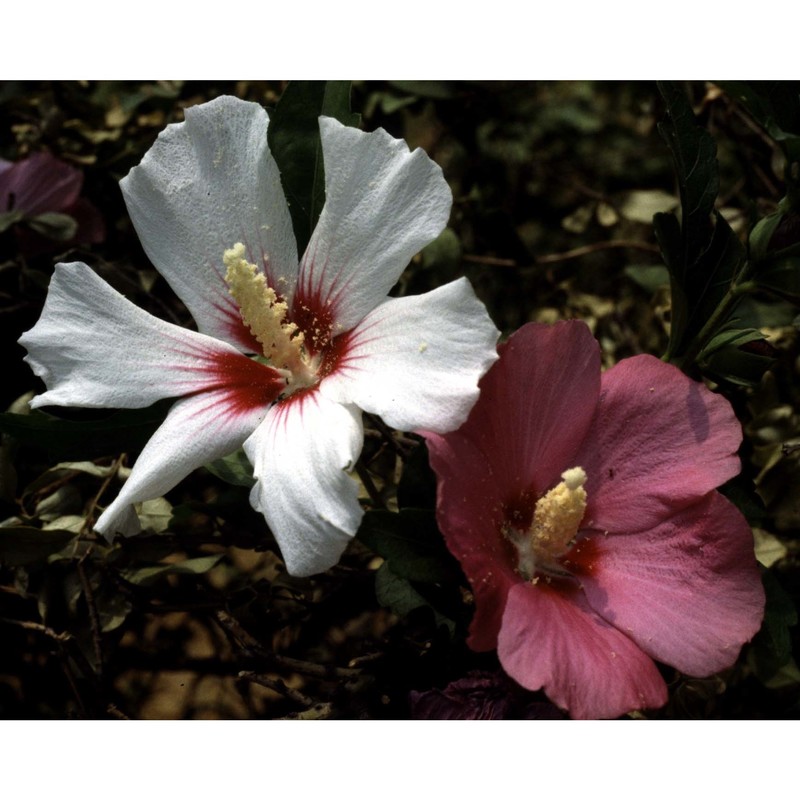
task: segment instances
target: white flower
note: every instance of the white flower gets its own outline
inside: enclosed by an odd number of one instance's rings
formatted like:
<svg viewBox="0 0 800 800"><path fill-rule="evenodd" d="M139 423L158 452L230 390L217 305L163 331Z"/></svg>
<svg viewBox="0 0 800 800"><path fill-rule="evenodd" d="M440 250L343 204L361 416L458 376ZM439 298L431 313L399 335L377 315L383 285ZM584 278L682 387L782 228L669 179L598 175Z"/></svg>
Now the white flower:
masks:
<svg viewBox="0 0 800 800"><path fill-rule="evenodd" d="M267 147L267 114L259 105L225 97L187 110L185 122L168 126L142 161L121 183L127 206L146 253L195 318L199 333L157 319L125 299L82 263L57 264L40 321L21 338L34 372L44 380L48 391L32 400L31 406L145 407L162 398L177 398L165 420L143 450L121 492L100 517L95 528L108 537L140 530L132 504L164 494L193 470L242 446L255 469L250 503L265 515L291 574L310 575L334 565L362 519L355 481L347 473L358 459L363 441L361 410L376 414L396 429L447 432L462 424L478 396L477 382L496 358L497 331L465 278L420 296L386 297L412 256L444 229L452 197L438 165L381 130L367 134L320 117L327 200L306 252L299 262L289 213L275 162Z"/></svg>

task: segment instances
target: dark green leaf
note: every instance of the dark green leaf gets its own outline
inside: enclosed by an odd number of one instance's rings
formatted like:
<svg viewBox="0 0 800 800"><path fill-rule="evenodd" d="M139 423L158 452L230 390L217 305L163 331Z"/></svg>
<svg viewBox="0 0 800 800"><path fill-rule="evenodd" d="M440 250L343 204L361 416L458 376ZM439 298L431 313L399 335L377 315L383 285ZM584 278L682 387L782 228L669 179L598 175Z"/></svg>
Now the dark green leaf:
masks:
<svg viewBox="0 0 800 800"><path fill-rule="evenodd" d="M718 307L746 263L746 254L743 247L723 217L713 209L719 186L719 178L715 144L709 133L697 124L686 93L676 82L663 82L658 85L666 104L668 120L658 126L671 151L681 200L681 221L679 226L672 214L657 214L654 218L654 227L670 277L673 305L668 355L671 359L680 356L694 339Z"/></svg>
<svg viewBox="0 0 800 800"><path fill-rule="evenodd" d="M800 160L800 84L796 81L724 81L719 84L732 96L744 104L750 113L781 146L789 162Z"/></svg>
<svg viewBox="0 0 800 800"><path fill-rule="evenodd" d="M303 254L324 204L325 194L324 169L318 118L322 115L333 117L345 125L357 126L361 117L350 111L350 81L294 81L289 83L275 109L270 115L268 134L269 148L278 165L285 194L289 203L299 256Z"/></svg>
<svg viewBox="0 0 800 800"><path fill-rule="evenodd" d="M0 233L5 231L15 224L19 222L24 218L24 214L19 210L12 210L6 212L0 213Z"/></svg>
<svg viewBox="0 0 800 800"><path fill-rule="evenodd" d="M0 527L0 561L10 566L24 566L39 562L43 562L50 556L60 551L78 535L74 532L59 530L43 530L36 528L24 526L15 527Z"/></svg>
<svg viewBox="0 0 800 800"><path fill-rule="evenodd" d="M768 266L759 272L757 279L758 284L772 293L795 302L800 301L800 256L789 256L791 257L780 258L770 262Z"/></svg>
<svg viewBox="0 0 800 800"><path fill-rule="evenodd" d="M148 408L120 411L100 419L89 421L66 420L38 411L26 415L7 413L0 414L0 431L9 435L21 443L36 447L55 457L63 459L87 459L122 452L138 452L163 421L172 401L158 403Z"/></svg>
<svg viewBox="0 0 800 800"><path fill-rule="evenodd" d="M784 211L779 211L762 218L753 228L749 237L749 243L750 257L752 261L757 262L761 261L766 258L770 248L769 246L774 233L784 218Z"/></svg>
<svg viewBox="0 0 800 800"><path fill-rule="evenodd" d="M366 512L356 537L376 553L386 559L396 575L416 581L434 583L458 580L460 576L458 566L447 550L437 527L433 511L414 509L404 509L397 513L375 510Z"/></svg>
<svg viewBox="0 0 800 800"><path fill-rule="evenodd" d="M436 477L429 465L428 452L424 443L420 443L412 452L404 464L402 475L397 488L397 501L400 508L434 509L436 504Z"/></svg>
<svg viewBox="0 0 800 800"><path fill-rule="evenodd" d="M42 235L54 240L62 242L67 241L75 237L77 230L77 223L74 218L66 214L54 212L46 212L39 215L27 219L27 223L31 229Z"/></svg>
<svg viewBox="0 0 800 800"><path fill-rule="evenodd" d="M120 572L124 579L131 583L139 585L149 585L159 578L171 574L192 574L197 575L204 574L214 567L223 558L222 554L189 559L179 563L154 565L144 567L124 569Z"/></svg>
<svg viewBox="0 0 800 800"><path fill-rule="evenodd" d="M452 636L455 631L455 622L437 611L414 587L409 580L394 573L388 564L383 564L376 573L375 582L376 597L381 605L390 609L399 616L406 616L419 608L428 608L432 611L437 627L445 626Z"/></svg>
<svg viewBox="0 0 800 800"><path fill-rule="evenodd" d="M744 350L737 346L724 346L713 353L709 358L697 359L703 370L715 379L742 386L756 386L761 380L764 374L774 364L774 358L770 355Z"/></svg>
<svg viewBox="0 0 800 800"><path fill-rule="evenodd" d="M633 265L625 267L625 274L646 291L652 293L656 292L659 288L669 283L669 273L666 267L662 265Z"/></svg>
<svg viewBox="0 0 800 800"><path fill-rule="evenodd" d="M708 132L697 125L689 100L682 86L675 82L659 82L659 89L665 102L668 120L659 124L659 131L671 150L679 189L681 203L683 256L681 260L685 270L697 261L711 237L710 215L719 189L719 178L716 157L716 145Z"/></svg>
<svg viewBox="0 0 800 800"><path fill-rule="evenodd" d="M214 475L229 484L251 488L255 483L252 466L243 450L241 448L231 454L204 466L206 469Z"/></svg>
<svg viewBox="0 0 800 800"><path fill-rule="evenodd" d="M797 611L791 599L778 580L770 571L764 571L762 575L766 597L766 603L764 621L761 629L752 642L758 676L763 681L768 679L782 666L788 662L791 656L791 636L788 629L797 624L798 618Z"/></svg>

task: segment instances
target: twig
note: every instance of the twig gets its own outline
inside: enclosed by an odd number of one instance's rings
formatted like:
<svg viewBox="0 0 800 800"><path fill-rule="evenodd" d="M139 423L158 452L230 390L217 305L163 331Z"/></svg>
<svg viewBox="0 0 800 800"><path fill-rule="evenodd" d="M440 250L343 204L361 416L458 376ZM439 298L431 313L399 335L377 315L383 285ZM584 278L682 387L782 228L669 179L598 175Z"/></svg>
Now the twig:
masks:
<svg viewBox="0 0 800 800"><path fill-rule="evenodd" d="M491 266L508 267L515 268L519 266L515 260L494 257L490 256L464 255L461 260L470 263Z"/></svg>
<svg viewBox="0 0 800 800"><path fill-rule="evenodd" d="M243 671L238 673L237 680L248 681L263 686L285 696L288 699L307 708L312 708L315 704L315 700L300 692L288 686L279 678L273 678L252 672Z"/></svg>
<svg viewBox="0 0 800 800"><path fill-rule="evenodd" d="M541 256L534 258L537 265L556 263L585 256L603 250L623 248L634 249L655 254L661 253L657 245L634 240L611 240L591 244L560 253Z"/></svg>
<svg viewBox="0 0 800 800"><path fill-rule="evenodd" d="M68 664L69 657L73 660L87 678L97 680L93 669L86 659L74 637L68 632L59 633L44 624L23 620L18 620L2 617L0 621L20 628L42 634L53 640L57 645L61 657L62 668L78 703L84 717L88 718L89 716Z"/></svg>
<svg viewBox="0 0 800 800"><path fill-rule="evenodd" d="M83 588L89 614L90 625L92 633L92 640L97 666L96 674L99 681L103 681L104 663L101 626L92 588L84 566L84 562L94 550L91 544L77 562L77 570Z"/></svg>
<svg viewBox="0 0 800 800"><path fill-rule="evenodd" d="M408 456L410 448L403 443L408 440L404 437L400 437L400 442L391 428L380 418L372 414L367 415L371 423L378 431L384 440L400 457L403 461Z"/></svg>
<svg viewBox="0 0 800 800"><path fill-rule="evenodd" d="M382 509L386 509L386 504L383 500L379 492L366 467L359 461L355 464L355 469L374 505Z"/></svg>
<svg viewBox="0 0 800 800"><path fill-rule="evenodd" d="M244 650L254 654L263 659L269 664L282 667L312 677L329 680L339 678L351 679L362 675L361 670L352 668L344 668L331 665L321 665L266 651L254 637L250 634L229 614L223 610L218 610L214 616L217 621L223 628Z"/></svg>
<svg viewBox="0 0 800 800"><path fill-rule="evenodd" d="M85 533L91 526L90 520L93 518L95 510L100 499L110 484L113 479L118 473L119 469L127 456L123 453L113 462L108 474L103 481L98 491L89 504L81 530L81 534Z"/></svg>

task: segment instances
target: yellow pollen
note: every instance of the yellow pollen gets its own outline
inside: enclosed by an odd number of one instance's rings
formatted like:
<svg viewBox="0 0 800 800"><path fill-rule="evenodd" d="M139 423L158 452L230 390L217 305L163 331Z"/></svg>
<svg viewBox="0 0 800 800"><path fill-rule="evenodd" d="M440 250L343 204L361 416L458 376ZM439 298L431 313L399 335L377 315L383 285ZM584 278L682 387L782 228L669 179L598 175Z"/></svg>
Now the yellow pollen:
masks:
<svg viewBox="0 0 800 800"><path fill-rule="evenodd" d="M539 499L536 504L530 531L534 553L546 559L558 557L564 554L577 534L586 509L587 493L583 487L586 480L586 472L580 467L574 467L562 473L562 481Z"/></svg>
<svg viewBox="0 0 800 800"><path fill-rule="evenodd" d="M274 290L268 286L264 275L259 273L255 265L248 262L245 257L245 248L242 243L238 243L224 253L223 260L227 270L225 278L230 293L239 305L242 319L262 347L263 354L273 366L304 374L308 371L303 356L304 333L293 323L285 321L288 310L287 304L279 301Z"/></svg>

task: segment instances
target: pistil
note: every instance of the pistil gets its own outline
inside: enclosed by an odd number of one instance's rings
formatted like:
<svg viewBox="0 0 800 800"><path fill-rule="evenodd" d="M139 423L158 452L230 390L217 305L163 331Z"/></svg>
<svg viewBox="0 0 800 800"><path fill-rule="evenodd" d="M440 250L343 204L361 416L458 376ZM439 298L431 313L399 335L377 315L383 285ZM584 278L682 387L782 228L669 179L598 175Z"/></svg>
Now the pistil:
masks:
<svg viewBox="0 0 800 800"><path fill-rule="evenodd" d="M288 307L286 301L281 301L254 264L248 262L245 257L245 248L242 243L238 243L224 253L223 260L227 270L225 280L228 285L230 293L239 305L242 319L262 347L263 355L272 366L286 373L291 391L316 383L316 371L305 355L304 334L295 323L287 321Z"/></svg>
<svg viewBox="0 0 800 800"><path fill-rule="evenodd" d="M587 494L584 488L587 473L580 467L574 467L562 473L562 481L537 500L530 527L527 531L511 527L505 531L507 537L515 546L518 552L518 571L524 577L534 583L538 581L538 575L542 574L549 580L553 577L569 577L569 572L561 563L561 559L570 549L578 533L586 510Z"/></svg>

